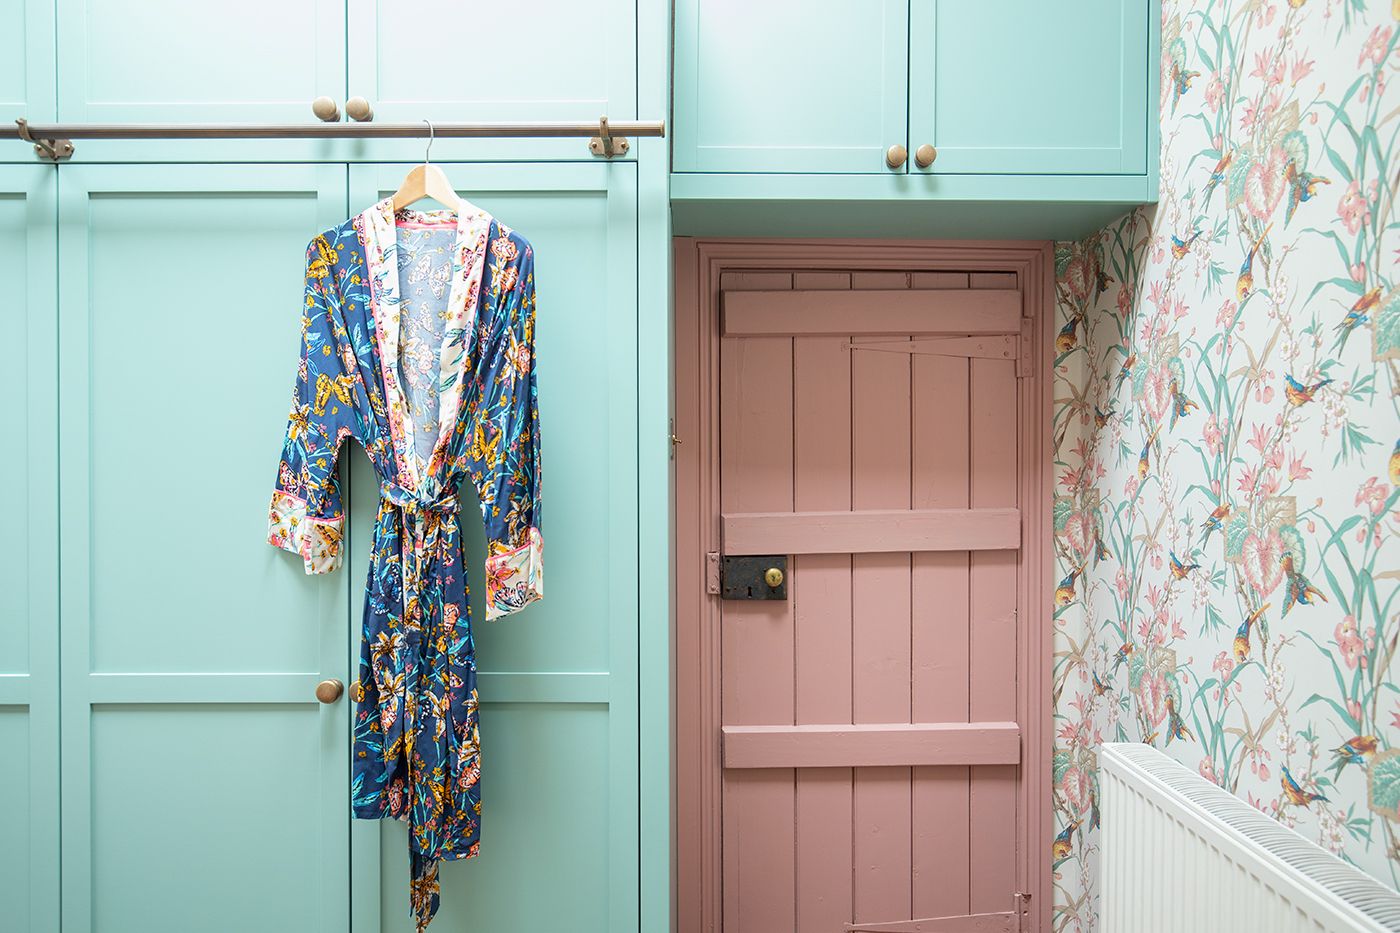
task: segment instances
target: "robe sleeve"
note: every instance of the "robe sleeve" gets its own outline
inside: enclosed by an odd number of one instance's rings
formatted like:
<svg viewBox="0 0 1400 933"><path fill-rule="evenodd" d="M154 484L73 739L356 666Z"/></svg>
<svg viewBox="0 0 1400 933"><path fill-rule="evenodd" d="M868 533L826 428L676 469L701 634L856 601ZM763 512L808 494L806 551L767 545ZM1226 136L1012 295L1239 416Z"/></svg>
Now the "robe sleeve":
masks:
<svg viewBox="0 0 1400 933"><path fill-rule="evenodd" d="M288 424L269 513L268 541L272 545L301 555L307 575L333 571L341 565L344 518L336 472L337 453L343 438L354 435L355 376L345 372L341 345L335 330L337 294L331 266L337 254L324 236L318 236L308 247L301 350Z"/></svg>
<svg viewBox="0 0 1400 933"><path fill-rule="evenodd" d="M490 620L515 612L543 596L540 440L534 353L535 291L532 250L520 237L503 233L492 244L490 297L485 304L495 310L484 323L476 368L479 395L472 426L473 436L467 447L468 469L479 493L488 544L486 617Z"/></svg>

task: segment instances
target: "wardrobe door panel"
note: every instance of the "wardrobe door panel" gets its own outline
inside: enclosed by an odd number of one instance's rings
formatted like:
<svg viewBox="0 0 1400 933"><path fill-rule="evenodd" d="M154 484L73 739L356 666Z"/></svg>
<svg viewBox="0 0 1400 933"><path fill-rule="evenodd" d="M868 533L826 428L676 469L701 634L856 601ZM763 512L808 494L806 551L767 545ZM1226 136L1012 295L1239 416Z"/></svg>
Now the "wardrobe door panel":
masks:
<svg viewBox="0 0 1400 933"><path fill-rule="evenodd" d="M345 96L345 0L309 0L300 4L274 0L241 0L235 9L177 0L58 0L58 119L67 122L142 123L317 123L310 104L319 96L330 97L343 107ZM333 158L339 150L335 140L215 140L77 140L77 161L258 161Z"/></svg>
<svg viewBox="0 0 1400 933"><path fill-rule="evenodd" d="M314 234L344 217L345 166L70 166L62 167L59 225L60 270L58 399L61 557L63 920L66 931L344 931L348 912L348 699L324 706L313 695L321 678L349 679L346 640L352 572L307 577L300 559L266 544L267 513L299 353L305 246Z"/></svg>
<svg viewBox="0 0 1400 933"><path fill-rule="evenodd" d="M0 165L0 280L7 282L6 299L0 303L0 328L10 349L0 370L0 395L8 401L0 410L0 435L6 439L7 454L0 458L0 487L9 493L4 535L0 535L0 591L5 597L0 616L0 747L6 750L0 774L0 864L0 925L15 923L14 929L50 933L58 930L58 674L56 593L58 570L54 460L57 430L55 387L56 261L54 243L57 189L54 167Z"/></svg>
<svg viewBox="0 0 1400 933"><path fill-rule="evenodd" d="M479 674L484 789L480 856L442 864L442 906L433 928L590 933L638 928L638 784L637 625L639 596L637 534L637 214L635 170L630 164L508 164L443 164L461 194L525 237L533 245L538 299L536 342L543 470L546 594L543 600L504 620L485 623L483 607L485 544L474 490L462 489L463 533ZM408 931L408 840L404 823L356 823L353 847L357 873L366 859L380 859L379 903L357 891L354 923ZM377 494L366 461L354 458L348 567L366 567ZM351 166L351 199L358 210L395 190L410 164Z"/></svg>
<svg viewBox="0 0 1400 933"><path fill-rule="evenodd" d="M525 6L505 3L407 3L384 0L348 0L348 95L364 97L373 107L375 122L434 122L596 121L601 114L615 120L636 119L636 9L634 0L538 0ZM594 160L583 138L556 139L439 140L432 151L435 159L541 159ZM351 146L352 159L422 159L422 140L360 140ZM664 114L647 114L648 119L664 118Z"/></svg>
<svg viewBox="0 0 1400 933"><path fill-rule="evenodd" d="M13 120L23 117L33 122L51 121L54 115L54 0L0 0L0 35L10 38L0 59L0 124L13 129ZM7 141L0 148L0 162L35 162L33 146L17 141Z"/></svg>

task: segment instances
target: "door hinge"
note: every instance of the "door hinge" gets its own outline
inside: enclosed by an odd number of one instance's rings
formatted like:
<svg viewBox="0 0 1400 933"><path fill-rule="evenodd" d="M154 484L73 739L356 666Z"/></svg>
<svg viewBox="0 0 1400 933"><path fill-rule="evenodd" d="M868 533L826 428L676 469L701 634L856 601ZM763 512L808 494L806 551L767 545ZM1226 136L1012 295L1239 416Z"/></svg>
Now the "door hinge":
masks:
<svg viewBox="0 0 1400 933"><path fill-rule="evenodd" d="M1017 378L1027 378L1034 375L1034 358L1035 354L1032 337L1033 333L1033 320L1029 318L1021 318L1020 342L1016 371Z"/></svg>
<svg viewBox="0 0 1400 933"><path fill-rule="evenodd" d="M675 460L676 448L681 442L675 433L675 422L673 417L669 422L668 434L670 446L669 451L669 456L671 460Z"/></svg>
<svg viewBox="0 0 1400 933"><path fill-rule="evenodd" d="M716 551L706 552L705 559L705 571L706 593L710 595L719 595L721 591L720 554Z"/></svg>

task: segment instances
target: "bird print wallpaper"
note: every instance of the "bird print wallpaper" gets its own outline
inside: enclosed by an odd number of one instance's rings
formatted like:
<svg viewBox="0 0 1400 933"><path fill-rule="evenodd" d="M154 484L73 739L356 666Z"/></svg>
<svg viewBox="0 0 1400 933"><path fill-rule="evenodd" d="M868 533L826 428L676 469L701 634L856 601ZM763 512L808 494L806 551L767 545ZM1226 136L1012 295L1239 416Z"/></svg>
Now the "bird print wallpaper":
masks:
<svg viewBox="0 0 1400 933"><path fill-rule="evenodd" d="M1393 887L1400 884L1400 512L1400 254L1396 139L1400 129L1400 1L1323 0L1163 1L1161 45L1161 183L1159 204L1135 210L1083 242L1058 244L1054 414L1056 591L1054 597L1054 930L1093 930L1097 916L1098 800L1096 749L1101 742L1146 742Z"/></svg>

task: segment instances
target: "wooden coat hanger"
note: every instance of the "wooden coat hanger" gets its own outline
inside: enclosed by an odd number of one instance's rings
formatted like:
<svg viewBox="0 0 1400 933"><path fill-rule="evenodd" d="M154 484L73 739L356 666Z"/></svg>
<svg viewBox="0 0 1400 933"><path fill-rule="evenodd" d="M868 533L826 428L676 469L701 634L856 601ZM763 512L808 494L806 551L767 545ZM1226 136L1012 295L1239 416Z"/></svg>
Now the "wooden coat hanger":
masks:
<svg viewBox="0 0 1400 933"><path fill-rule="evenodd" d="M425 198L431 198L460 214L462 210L462 201L457 195L452 185L443 172L429 161L431 146L434 139L434 133L431 121L425 120L429 128L429 140L425 153L424 162L410 170L392 198L392 211L396 211Z"/></svg>

